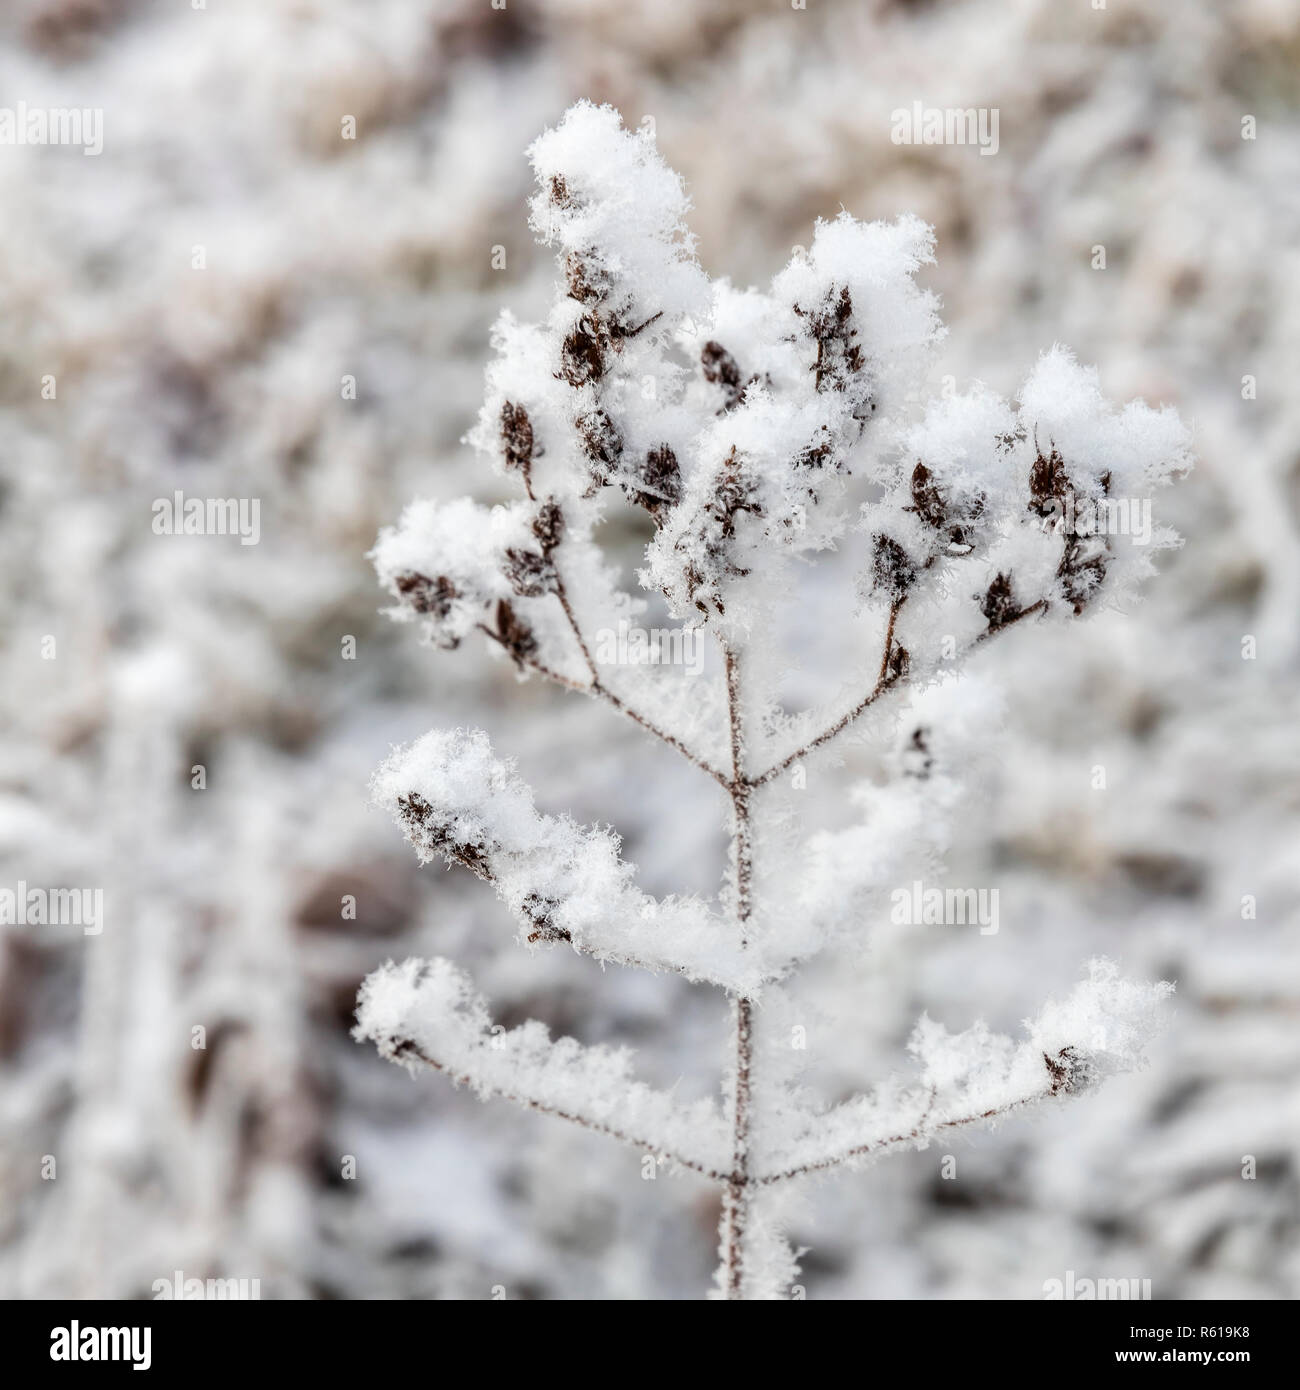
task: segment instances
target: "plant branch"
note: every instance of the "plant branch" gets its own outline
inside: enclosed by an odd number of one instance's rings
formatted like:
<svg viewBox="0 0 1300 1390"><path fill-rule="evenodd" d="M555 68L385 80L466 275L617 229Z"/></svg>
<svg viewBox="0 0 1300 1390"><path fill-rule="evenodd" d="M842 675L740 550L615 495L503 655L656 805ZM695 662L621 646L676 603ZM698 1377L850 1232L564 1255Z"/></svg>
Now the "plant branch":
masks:
<svg viewBox="0 0 1300 1390"><path fill-rule="evenodd" d="M748 779L751 787L762 786L778 776L793 764L836 737L858 718L882 696L903 678L891 673L890 662L897 619L905 599L899 598L891 602L878 677L872 690L853 708L820 734L758 776Z"/></svg>
<svg viewBox="0 0 1300 1390"><path fill-rule="evenodd" d="M860 702L820 734L748 782L751 787L762 786L777 777L792 765L839 735L882 697L905 679L905 674L895 674L890 667L897 618L906 599L895 599L891 605L879 672L874 686ZM970 643L971 650L1030 616L1047 610L1047 599L1041 599L995 625L991 625Z"/></svg>
<svg viewBox="0 0 1300 1390"><path fill-rule="evenodd" d="M813 1161L751 1179L756 1186L770 1186L804 1176L831 1170L872 1154L915 1141L926 1136L1004 1116L1027 1106L1061 1093L1059 1087L1049 1086L1040 1091L1007 1104L927 1126L924 1118L909 1131L866 1142L824 1159Z"/></svg>
<svg viewBox="0 0 1300 1390"><path fill-rule="evenodd" d="M570 602L564 582L557 574L555 592L588 670L593 688L599 688L600 684L598 672L590 650L581 630Z"/></svg>
<svg viewBox="0 0 1300 1390"><path fill-rule="evenodd" d="M647 732L677 751L688 761L730 792L730 779L683 743L679 738L656 725L624 701L599 680L587 648L575 626L575 632L592 676L591 682L585 684L563 675L535 658L517 654L503 637L480 621L478 628L507 652L516 662L564 688L601 700L634 722ZM564 606L572 624L573 618L567 600Z"/></svg>
<svg viewBox="0 0 1300 1390"><path fill-rule="evenodd" d="M971 648L978 646L992 637L1006 630L1023 619L1034 614L1045 611L1048 605L1046 599L1041 599L1033 604L1017 612L1000 623L996 627L992 625L972 641Z"/></svg>
<svg viewBox="0 0 1300 1390"><path fill-rule="evenodd" d="M714 1181L725 1181L727 1176L703 1162L665 1150L646 1139L589 1117L565 1110L533 1097L493 1087L493 1094L529 1110L563 1119L589 1130L648 1151L681 1167L698 1173ZM424 1052L414 1040L404 1039L394 1044L385 1054L395 1061L406 1062L414 1060L450 1077L455 1085L474 1085L473 1078L466 1074L458 1074Z"/></svg>

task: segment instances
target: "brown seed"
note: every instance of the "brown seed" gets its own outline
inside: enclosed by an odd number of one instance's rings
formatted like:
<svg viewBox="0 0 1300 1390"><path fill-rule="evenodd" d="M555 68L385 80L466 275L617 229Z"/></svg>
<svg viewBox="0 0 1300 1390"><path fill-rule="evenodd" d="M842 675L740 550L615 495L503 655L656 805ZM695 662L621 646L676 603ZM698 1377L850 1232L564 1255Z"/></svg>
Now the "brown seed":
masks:
<svg viewBox="0 0 1300 1390"><path fill-rule="evenodd" d="M623 437L608 412L598 409L580 416L574 423L585 453L592 462L602 465L607 469L617 463L623 452Z"/></svg>
<svg viewBox="0 0 1300 1390"><path fill-rule="evenodd" d="M508 600L500 599L496 609L496 637L518 665L523 666L538 651L538 642L531 628L517 616Z"/></svg>
<svg viewBox="0 0 1300 1390"><path fill-rule="evenodd" d="M874 539L873 572L874 588L887 593L893 601L897 602L905 596L916 578L916 566L899 543L888 536L877 534Z"/></svg>
<svg viewBox="0 0 1300 1390"><path fill-rule="evenodd" d="M564 339L561 348L561 377L571 386L576 388L602 379L607 367L608 335L604 332L598 315L583 316Z"/></svg>
<svg viewBox="0 0 1300 1390"><path fill-rule="evenodd" d="M395 584L399 594L415 612L444 620L449 616L453 601L459 596L456 587L448 577L442 575L432 579L418 572L411 572L397 576Z"/></svg>
<svg viewBox="0 0 1300 1390"><path fill-rule="evenodd" d="M563 537L565 525L563 512L559 504L552 499L548 499L541 506L532 523L532 532L539 542L544 555L548 555L557 548Z"/></svg>
<svg viewBox="0 0 1300 1390"><path fill-rule="evenodd" d="M555 924L552 914L559 905L558 900L543 897L536 893L529 893L523 901L520 909L533 926L526 939L531 944L541 941L547 942L568 941L572 939L569 932Z"/></svg>
<svg viewBox="0 0 1300 1390"><path fill-rule="evenodd" d="M570 297L582 304L596 304L608 297L611 286L609 273L595 259L593 251L583 254L568 252L565 259L566 288Z"/></svg>
<svg viewBox="0 0 1300 1390"><path fill-rule="evenodd" d="M996 631L1020 616L1021 609L1015 598L1011 577L1004 573L998 573L991 582L981 602L981 611L988 621L990 631Z"/></svg>
<svg viewBox="0 0 1300 1390"><path fill-rule="evenodd" d="M657 520L663 511L681 502L682 490L680 469L675 453L666 443L648 451L645 462L636 480L624 484L624 490L632 501L641 506Z"/></svg>
<svg viewBox="0 0 1300 1390"><path fill-rule="evenodd" d="M1089 1080L1090 1067L1087 1058L1083 1056L1072 1046L1066 1046L1054 1057L1044 1053L1044 1062L1050 1079L1049 1094L1053 1096L1075 1093L1086 1088Z"/></svg>
<svg viewBox="0 0 1300 1390"><path fill-rule="evenodd" d="M948 520L948 508L931 471L919 460L913 470L911 481L911 496L915 507L922 520L935 529L942 529Z"/></svg>
<svg viewBox="0 0 1300 1390"><path fill-rule="evenodd" d="M722 387L724 394L723 412L729 410L739 402L744 392L741 372L735 358L720 343L710 340L703 348L701 355L702 370L706 380Z"/></svg>
<svg viewBox="0 0 1300 1390"><path fill-rule="evenodd" d="M895 643L891 651L888 664L888 671L891 683L905 679L910 669L910 654L907 649L900 644Z"/></svg>
<svg viewBox="0 0 1300 1390"><path fill-rule="evenodd" d="M1071 486L1062 455L1053 445L1046 456L1038 449L1030 473L1030 510L1041 516L1051 515L1058 509L1057 505L1067 496Z"/></svg>
<svg viewBox="0 0 1300 1390"><path fill-rule="evenodd" d="M862 371L864 360L860 345L855 341L858 335L853 325L853 306L849 290L846 285L836 294L832 288L818 309L809 311L793 305L795 313L806 320L809 334L817 344L817 357L812 369L816 374L815 388L820 392L827 388L845 392L851 377Z"/></svg>
<svg viewBox="0 0 1300 1390"><path fill-rule="evenodd" d="M506 550L503 571L514 592L521 597L540 597L555 590L558 578L554 565L547 556L536 552L511 547Z"/></svg>
<svg viewBox="0 0 1300 1390"><path fill-rule="evenodd" d="M509 469L518 469L528 476L534 456L535 442L531 420L525 408L507 401L502 405L501 418L501 428L505 466Z"/></svg>

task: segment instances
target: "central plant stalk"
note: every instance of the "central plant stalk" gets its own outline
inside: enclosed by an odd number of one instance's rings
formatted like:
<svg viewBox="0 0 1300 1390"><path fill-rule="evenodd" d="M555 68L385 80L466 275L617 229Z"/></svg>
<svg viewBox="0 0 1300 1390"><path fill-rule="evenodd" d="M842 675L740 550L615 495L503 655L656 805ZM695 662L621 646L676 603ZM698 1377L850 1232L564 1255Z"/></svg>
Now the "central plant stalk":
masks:
<svg viewBox="0 0 1300 1390"><path fill-rule="evenodd" d="M733 1007L735 1050L735 1079L733 1093L733 1170L724 1193L722 1220L723 1269L721 1281L728 1299L742 1299L742 1282L744 1271L744 1242L751 1197L748 1154L751 1115L752 1003L748 998L736 999Z"/></svg>
<svg viewBox="0 0 1300 1390"><path fill-rule="evenodd" d="M735 997L732 1009L734 1033L734 1074L732 1098L733 1145L732 1171L724 1192L721 1226L722 1268L720 1282L727 1300L743 1298L745 1236L750 1203L750 1140L752 1105L752 1048L753 1004L747 996ZM737 655L728 646L725 658L732 773L729 789L733 813L731 848L734 877L736 927L741 948L746 947L752 904L752 857L751 786L743 771L743 740L740 709L740 673Z"/></svg>

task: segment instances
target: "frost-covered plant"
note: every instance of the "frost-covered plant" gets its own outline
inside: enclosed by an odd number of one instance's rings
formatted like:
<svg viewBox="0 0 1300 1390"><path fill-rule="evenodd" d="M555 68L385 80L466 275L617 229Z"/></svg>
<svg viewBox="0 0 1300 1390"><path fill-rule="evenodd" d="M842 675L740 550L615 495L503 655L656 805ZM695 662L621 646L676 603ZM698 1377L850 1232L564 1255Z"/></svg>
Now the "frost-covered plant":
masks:
<svg viewBox="0 0 1300 1390"><path fill-rule="evenodd" d="M959 726L965 710L948 674L975 649L1028 620L1071 619L1129 596L1173 533L1155 527L1144 546L1080 520L1139 505L1189 463L1185 432L1173 412L1105 405L1094 374L1057 347L1038 360L1013 407L982 387L910 413L940 328L934 300L913 278L932 257L931 231L915 218L863 225L842 213L761 292L707 279L694 256L683 187L645 134L624 132L615 111L582 102L534 144L533 229L558 251L564 284L545 325L501 317L474 444L521 486L510 505L416 502L373 552L398 619L419 622L431 643L448 650L478 631L518 667L605 702L678 751L725 792L732 856L719 900L655 899L640 890L613 831L538 812L531 791L479 730L434 731L394 754L375 778L375 798L396 816L423 862L442 857L495 886L528 945L563 943L603 961L679 973L727 991L734 1031L722 1102L687 1105L634 1079L626 1052L554 1039L535 1021L503 1032L465 975L444 959L384 966L363 984L356 1033L390 1057L626 1141L721 1185L720 1297L781 1297L798 1271L773 1198L788 1184L1083 1089L1106 1073L1136 1066L1170 985L1128 982L1099 960L1065 1001L1048 1002L1017 1042L978 1023L957 1035L924 1017L912 1037L916 1074L829 1108L812 1096L790 1043L790 984L799 966L835 943L865 945L866 927L906 865L937 862L964 781ZM711 637L720 656L713 681L673 680L661 667L609 668L593 655L593 633L636 618L648 605L622 589L595 536L618 493L644 512L652 531L639 581L682 622ZM782 707L779 685L791 662L784 640L800 572L830 554L859 556L856 613L833 618L846 635L875 630L874 651L840 696L795 713ZM863 787L861 824L807 834L782 787L866 727L898 727L894 779Z"/></svg>

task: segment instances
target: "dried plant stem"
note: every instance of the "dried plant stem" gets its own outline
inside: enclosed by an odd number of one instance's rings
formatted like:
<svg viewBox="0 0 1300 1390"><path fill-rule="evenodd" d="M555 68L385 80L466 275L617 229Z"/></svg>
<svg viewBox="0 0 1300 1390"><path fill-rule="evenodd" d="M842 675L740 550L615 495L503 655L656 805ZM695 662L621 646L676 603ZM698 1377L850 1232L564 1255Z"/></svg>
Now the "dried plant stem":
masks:
<svg viewBox="0 0 1300 1390"><path fill-rule="evenodd" d="M890 607L878 676L872 689L852 708L822 732L760 774L748 779L750 788L762 787L818 748L833 740L887 693L905 681L905 675L895 673L891 666L897 620L906 599L900 598L893 601ZM1047 610L1046 600L1040 600L978 635L969 646L973 649L1028 617Z"/></svg>
<svg viewBox="0 0 1300 1390"><path fill-rule="evenodd" d="M605 686L601 680L595 663L574 612L562 578L557 580L556 593L589 672L590 678L588 692L601 699L683 755L689 762L698 767L724 786L728 785L725 775L715 769L688 748L675 736L656 727Z"/></svg>
<svg viewBox="0 0 1300 1390"><path fill-rule="evenodd" d="M735 1042L733 1108L733 1164L724 1189L721 1223L722 1283L727 1300L738 1300L743 1297L744 1247L752 1185L749 1169L749 1139L751 1112L752 1004L746 997L734 1000L733 1017Z"/></svg>
<svg viewBox="0 0 1300 1390"><path fill-rule="evenodd" d="M714 1181L726 1181L727 1175L682 1154L664 1151L645 1139L575 1112L563 1110L518 1092L493 1089L493 1094L529 1110L563 1119L589 1130L647 1151L668 1162L698 1173ZM454 1085L473 1085L473 1079L465 1075L457 1075L436 1059L430 1056L411 1039L404 1039L395 1045L388 1054L394 1061L407 1062L414 1060L450 1077Z"/></svg>
<svg viewBox="0 0 1300 1390"><path fill-rule="evenodd" d="M562 1109L519 1091L493 1089L493 1093L539 1113L549 1114L646 1151L722 1185L719 1287L726 1300L745 1299L752 1207L759 1191L808 1176L828 1172L864 1158L944 1132L1001 1117L1070 1089L1065 1064L1066 1050L1055 1059L1043 1054L1051 1084L1015 1101L930 1124L933 1101L910 1129L859 1143L842 1151L770 1172L762 1172L753 1152L755 1011L753 997L740 993L732 998L733 1059L731 1105L731 1160L726 1172L682 1153L665 1151L644 1138L572 1110ZM904 599L896 599L890 608L878 681L868 696L815 740L758 778L746 775L740 656L724 642L726 700L731 767L729 776L707 766L672 736L655 729L599 683L594 662L566 596L560 600L591 675L589 684L562 675L530 656L511 653L517 661L560 685L606 700L710 773L727 790L732 809L730 854L733 879L733 916L740 949L746 949L754 902L753 864L754 834L753 805L757 790L795 760L837 736L886 690L907 677L892 661L896 621ZM418 1061L450 1076L457 1085L472 1078L457 1074L408 1037L387 1050L395 1061ZM977 639L978 643L1047 606L1040 601L991 627ZM484 633L502 643L500 635L483 626Z"/></svg>
<svg viewBox="0 0 1300 1390"><path fill-rule="evenodd" d="M730 776L713 767L673 735L657 727L613 693L603 683L561 577L554 590L589 675L586 683L561 674L532 656L510 653L520 664L563 687L600 699L676 750L725 788L732 805L731 859L734 878L734 918L740 946L744 949L753 905L753 794L802 758L835 739L890 690L906 681L906 670L894 665L895 633L906 595L895 597L889 608L877 677L872 689L852 708L815 737L757 776L746 775L741 700L741 662L736 652L724 644L728 729L731 766ZM755 1175L751 1143L753 1115L754 1007L748 996L733 997L732 1158L730 1172L720 1173L680 1155L665 1155L670 1161L723 1184L720 1236L721 1264L719 1282L726 1300L743 1300L749 1214L756 1190L812 1174L829 1171L863 1157L919 1139L927 1129L923 1120L909 1131L866 1142L843 1152L774 1173ZM554 1115L645 1149L653 1146L579 1115L559 1111L523 1096L507 1096L525 1107ZM932 1128L935 1133L995 1118L1052 1094L1047 1090L1002 1107L941 1122ZM981 634L974 646L1046 607L1041 600ZM402 1048L439 1071L445 1068L408 1043ZM483 624L480 629L509 650L499 635Z"/></svg>
<svg viewBox="0 0 1300 1390"><path fill-rule="evenodd" d="M1049 1098L1058 1093L1048 1087L1002 1106L928 1125L924 1117L909 1131L862 1143L841 1153L773 1173L754 1177L750 1180L754 1186L770 1186L808 1175L832 1170L858 1158L874 1154L896 1146L915 1142L922 1137L1008 1115L1024 1107Z"/></svg>
<svg viewBox="0 0 1300 1390"><path fill-rule="evenodd" d="M751 1195L750 1164L750 1135L752 1111L752 1045L753 1017L752 1000L741 996L733 1002L734 1051L732 1172L725 1188L721 1221L722 1283L727 1300L743 1297L744 1247ZM732 764L731 794L733 813L732 844L736 924L742 950L747 943L747 926L752 907L752 827L750 813L751 789L745 778L740 705L741 694L739 660L729 647L725 653L728 715Z"/></svg>
<svg viewBox="0 0 1300 1390"><path fill-rule="evenodd" d="M938 859L937 835L907 836L908 818L941 825L952 777L886 789L865 822L789 854L809 830L779 787L805 785L801 761L891 719L913 690L1029 616L1089 608L1109 574L1125 585L1140 574L1102 528L1065 525L1074 500L1123 499L1129 488L1167 482L1190 463L1185 435L1170 414L1132 405L1119 417L1101 401L1095 374L1059 347L1041 356L1014 407L979 389L911 411L923 350L942 336L933 298L914 282L918 267L932 260L933 233L914 217L865 227L844 212L738 313L733 292L702 271L687 233L685 185L611 108L580 102L529 148L538 183L531 223L563 269L554 311L544 325L502 320L473 443L519 479L526 496L490 510L470 498L412 506L374 549L381 582L438 647L455 648L475 624L508 655L519 678L533 674L608 705L705 773L726 793L727 863L713 898L645 894L613 828L546 814L483 730L436 730L391 757L375 782L424 862L438 855L497 887L528 945L566 943L602 961L672 971L726 990L730 1019L715 1101L688 1106L635 1080L624 1052L556 1039L534 1021L494 1058L486 1002L450 961L389 963L362 987L357 1033L397 1060L424 1063L478 1089L633 1145L706 1177L721 1193L715 1293L728 1301L781 1296L798 1267L776 1219L780 1184L838 1170L1087 1086L1098 1069L1084 1043L1059 1046L1061 1029L1105 1032L1113 1012L1123 1020L1116 1064L1136 1065L1149 1011L1172 987L1121 982L1111 962L1095 961L1063 1013L1049 1007L1021 1045L976 1026L953 1036L921 1024L913 1040L923 1079L825 1108L811 1101L776 1029L787 1007L784 982L817 953L834 947L862 892L885 888L896 840ZM871 606L863 645L852 635L853 682L807 710L783 712L769 649L791 604L787 574L856 531L868 542L855 590ZM638 577L692 637L707 624L726 669L696 700L662 673L613 670L603 625L642 611L601 552L602 488L641 509L654 527ZM840 479L873 416L879 419L872 505L857 525ZM934 764L918 707L896 773L922 780ZM857 850L877 811L894 822L880 864ZM636 381L665 382L664 402L636 402Z"/></svg>
<svg viewBox="0 0 1300 1390"><path fill-rule="evenodd" d="M561 586L559 594L566 615L589 671L590 678L587 684L564 675L531 656L520 656L511 650L508 644L485 624L479 623L479 630L503 647L521 665L541 676L567 689L599 699L635 723L652 736L678 751L687 761L704 772L720 785L730 790L730 779L672 734L654 724L607 687L600 679L588 646L581 634L567 596Z"/></svg>
<svg viewBox="0 0 1300 1390"><path fill-rule="evenodd" d="M599 674L589 647L584 637L569 599L563 579L557 576L555 592L588 670L593 690L600 687Z"/></svg>
<svg viewBox="0 0 1300 1390"><path fill-rule="evenodd" d="M749 780L749 786L759 787L774 779L796 762L835 738L859 717L902 678L891 675L890 662L897 619L904 602L901 598L891 603L877 680L871 691L854 707L821 733L765 771Z"/></svg>
<svg viewBox="0 0 1300 1390"><path fill-rule="evenodd" d="M998 633L1006 630L1023 619L1037 613L1046 611L1048 605L1046 600L1041 599L1033 604L1015 613L996 626L991 626L976 638L972 646L979 645Z"/></svg>

